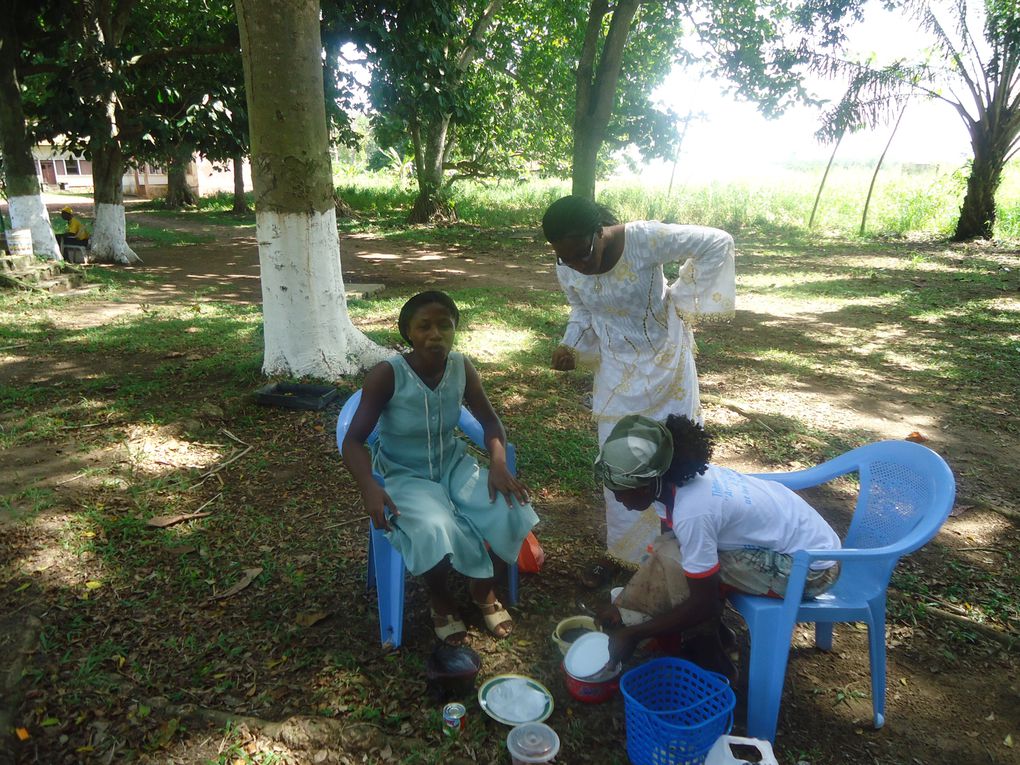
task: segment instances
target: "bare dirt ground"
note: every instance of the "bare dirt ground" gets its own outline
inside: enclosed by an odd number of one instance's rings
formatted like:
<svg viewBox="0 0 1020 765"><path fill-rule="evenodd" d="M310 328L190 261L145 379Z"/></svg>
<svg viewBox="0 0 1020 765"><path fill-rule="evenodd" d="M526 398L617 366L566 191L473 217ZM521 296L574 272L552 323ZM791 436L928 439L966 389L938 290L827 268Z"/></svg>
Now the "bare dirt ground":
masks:
<svg viewBox="0 0 1020 765"><path fill-rule="evenodd" d="M901 438L917 430L956 468L962 499L934 545L901 563L900 569L927 581L944 617L910 603L893 605L888 634L887 724L880 732L869 729L867 633L848 624L838 629L833 653L813 650L807 629L798 630L787 676L777 749L782 763L862 763L915 765L1020 763L1020 678L1014 643L966 627L967 606L938 600L946 565L1009 573L1018 542L1015 438L1005 433L997 443L961 428L943 429L944 413L925 405L922 395L891 397L882 380L861 380L858 390L829 387L814 379L791 391L756 391L714 369L703 369L707 421L722 422L792 408L821 427L850 419L879 438ZM247 702L242 691L196 695L187 710L164 697L159 688L124 686L106 710L82 710L80 725L90 726L85 746L72 721L61 719L31 747L15 748L17 762L52 763L143 761L153 763L218 761L224 743L215 730L231 718L244 723L250 752L276 750L284 762L408 762L415 751L437 744L421 730L381 737L379 727L335 716L306 722L315 713L301 698L324 680L304 667L272 667L271 678L259 677L258 685L275 684L276 690ZM558 712L550 722L562 733L573 730L577 717L597 715L604 722L582 742L569 738L558 763L622 761L622 701L592 709L568 699L548 644L549 625L574 609L577 570L598 548L599 528L580 529L572 517L592 509L557 506L555 498L545 498L547 565L538 578L527 582L512 646L479 639L487 672L524 671L539 677L553 690ZM159 278L113 302L93 301L72 312L50 311L53 328L97 326L162 301L178 301L209 290L219 299L248 304L260 301L258 254L253 229L176 223L172 226L216 236L214 243L170 248L138 247L143 263L136 270ZM556 290L554 270L532 259L459 249L408 245L366 235L342 237L345 281L400 286L501 286L524 290ZM74 435L0 453L0 491L11 492L29 486L55 489L69 508L93 491L88 468L112 468L142 459L155 471L201 457L172 432L137 425L125 441L81 449ZM280 491L329 493L340 503L356 504L352 485L336 466L328 416L278 414L258 448L308 450L304 465L285 465L251 489L251 502L280 502ZM10 667L0 682L0 721L5 735L56 690L23 690L22 671L56 672L54 660L38 642L48 620L58 618L38 604L11 608L0 620L0 669ZM292 637L318 647L351 629L366 646L357 660L377 666L386 679L365 681L385 710L388 695L411 704L421 688L397 688L373 645L373 602L342 594L360 589L364 528L338 531L337 556L351 564L332 602L323 604L325 632ZM44 578L65 576L68 553L48 544L44 523L60 526L68 516L56 511L33 532L0 515L5 541L0 559ZM9 385L60 385L61 377L88 372L58 358L32 359L0 351L0 382ZM797 323L811 319L759 297L742 305L733 324L708 330L716 343L760 327L763 316L796 334ZM98 747L108 732L139 722L139 706L175 725L158 747ZM412 584L405 630L408 650L423 652L429 645L423 594ZM846 526L848 496L845 488L810 497L836 526ZM173 624L133 625L105 612L106 629L125 641L142 630L173 631ZM741 469L762 469L751 454L731 450L716 458ZM184 620L222 618L227 630L247 623L221 611L179 615ZM472 723L491 739L507 732L474 709ZM337 574L328 561L303 561L306 575L321 578ZM968 465L994 463L999 482L975 479ZM130 213L137 222L167 226L166 218ZM450 762L491 761L468 749ZM182 740L175 728L184 720L197 735ZM151 646L141 653L158 662L161 649ZM521 240L522 253L540 247L534 240ZM736 733L740 731L744 700L738 702ZM6 605L22 602L7 591Z"/></svg>

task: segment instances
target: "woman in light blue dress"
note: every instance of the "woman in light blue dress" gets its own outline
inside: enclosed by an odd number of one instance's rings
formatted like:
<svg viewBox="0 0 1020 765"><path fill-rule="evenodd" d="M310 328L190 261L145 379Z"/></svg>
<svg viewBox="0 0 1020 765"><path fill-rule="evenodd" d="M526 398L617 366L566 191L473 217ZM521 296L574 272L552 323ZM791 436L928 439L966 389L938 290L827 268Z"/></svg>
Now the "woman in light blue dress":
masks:
<svg viewBox="0 0 1020 765"><path fill-rule="evenodd" d="M433 626L438 638L453 645L464 642L467 630L446 584L450 567L469 577L469 590L489 630L498 639L511 633L512 618L495 597L491 552L508 563L515 562L524 539L539 519L530 505L527 488L510 473L506 462L506 434L486 395L477 372L467 358L452 350L459 311L447 294L432 291L413 296L401 310L398 325L401 335L413 349L379 364L366 375L361 400L342 445L345 462L356 479L366 509L376 527L385 530L392 545L400 551L411 574L423 576L429 588ZM453 435L464 403L480 422L491 463L487 471L467 452L465 442ZM365 442L378 423L380 435L370 454ZM385 479L385 489L372 478L373 468Z"/></svg>

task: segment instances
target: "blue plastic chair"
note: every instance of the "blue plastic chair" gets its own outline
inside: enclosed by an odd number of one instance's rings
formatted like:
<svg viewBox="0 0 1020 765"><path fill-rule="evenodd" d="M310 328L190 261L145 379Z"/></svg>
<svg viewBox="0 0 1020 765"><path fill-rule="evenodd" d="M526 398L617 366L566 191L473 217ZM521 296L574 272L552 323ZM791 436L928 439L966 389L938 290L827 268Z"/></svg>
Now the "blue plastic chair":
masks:
<svg viewBox="0 0 1020 765"><path fill-rule="evenodd" d="M402 556L389 542L384 531L378 529L369 521L369 536L367 576L367 590L376 587L379 619L380 639L383 645L398 648L402 642L405 578L405 565ZM336 435L338 449L342 455L344 438L361 399L361 390L357 390L345 403L338 417ZM483 428L469 410L462 406L458 426L473 443L484 450ZM516 604L518 599L519 575L518 568L515 562L508 565L508 604ZM516 454L514 444L508 443L506 448L508 468L512 474L516 474ZM374 443L379 435L376 427L367 440L368 445ZM374 472L374 477L380 485L384 485L383 477Z"/></svg>
<svg viewBox="0 0 1020 765"><path fill-rule="evenodd" d="M815 486L855 471L859 476L860 490L853 517L841 551L796 551L786 596L783 600L740 593L729 594L729 601L746 621L750 635L750 664L748 676L747 735L774 742L793 628L797 622L815 622L815 644L824 651L832 650L832 623L864 621L868 626L874 725L878 729L884 724L886 675L885 632L886 593L890 576L900 557L919 549L936 534L954 505L955 481L949 467L938 454L914 442L885 441L862 446L814 468L795 472L757 475L797 490ZM841 575L832 589L813 599L801 600L809 565L814 560L841 560Z"/></svg>

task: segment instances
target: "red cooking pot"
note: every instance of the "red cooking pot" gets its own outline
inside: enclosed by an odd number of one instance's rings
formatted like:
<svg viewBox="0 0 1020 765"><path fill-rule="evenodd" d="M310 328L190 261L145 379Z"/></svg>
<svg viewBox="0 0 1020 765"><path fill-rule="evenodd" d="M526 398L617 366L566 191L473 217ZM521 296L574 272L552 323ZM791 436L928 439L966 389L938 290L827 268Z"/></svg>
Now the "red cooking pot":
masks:
<svg viewBox="0 0 1020 765"><path fill-rule="evenodd" d="M586 703L602 703L610 699L618 692L621 667L606 667L609 661L608 636L603 633L590 633L580 637L572 644L562 664L567 690L574 699Z"/></svg>

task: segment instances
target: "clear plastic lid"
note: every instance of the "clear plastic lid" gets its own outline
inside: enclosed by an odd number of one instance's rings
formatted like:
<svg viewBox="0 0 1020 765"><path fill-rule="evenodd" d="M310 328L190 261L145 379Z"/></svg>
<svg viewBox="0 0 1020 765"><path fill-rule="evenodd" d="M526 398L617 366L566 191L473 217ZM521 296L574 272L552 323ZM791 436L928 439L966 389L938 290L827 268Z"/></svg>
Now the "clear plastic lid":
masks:
<svg viewBox="0 0 1020 765"><path fill-rule="evenodd" d="M553 759L559 751L560 745L559 737L554 730L544 723L532 722L516 726L509 733L507 737L507 746L513 758L518 761L528 763L546 763Z"/></svg>

